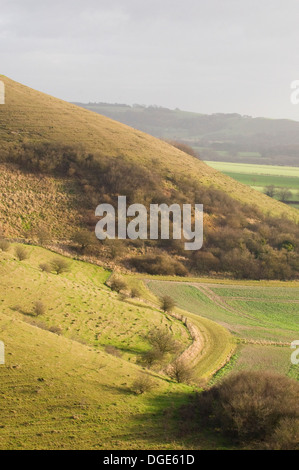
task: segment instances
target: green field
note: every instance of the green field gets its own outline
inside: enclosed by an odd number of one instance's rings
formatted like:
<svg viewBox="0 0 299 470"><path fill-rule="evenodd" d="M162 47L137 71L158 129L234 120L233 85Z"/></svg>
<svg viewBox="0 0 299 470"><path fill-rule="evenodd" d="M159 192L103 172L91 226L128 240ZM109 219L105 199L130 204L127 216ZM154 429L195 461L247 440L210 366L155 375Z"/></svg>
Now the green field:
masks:
<svg viewBox="0 0 299 470"><path fill-rule="evenodd" d="M290 201L299 201L299 167L277 166L248 164L225 162L221 162L205 161L208 165L230 177L261 192L264 192L265 187L272 185L278 188L287 188L292 194Z"/></svg>
<svg viewBox="0 0 299 470"><path fill-rule="evenodd" d="M239 346L237 367L263 367L268 369L269 367L277 371L284 370L291 376L299 374L290 363L290 343L299 336L298 312L299 308L299 288L275 287L256 287L244 284L239 286L221 284L199 283L177 282L149 280L147 284L151 291L157 295L168 294L176 301L177 306L198 315L206 317L226 327L235 337L242 346ZM248 350L253 354L251 360ZM273 356L273 362L271 367L269 365Z"/></svg>
<svg viewBox="0 0 299 470"><path fill-rule="evenodd" d="M262 165L248 164L239 163L223 162L218 162L208 161L204 163L206 163L210 166L216 169L225 173L235 173L263 175L276 176L280 176L299 177L299 167L281 166Z"/></svg>

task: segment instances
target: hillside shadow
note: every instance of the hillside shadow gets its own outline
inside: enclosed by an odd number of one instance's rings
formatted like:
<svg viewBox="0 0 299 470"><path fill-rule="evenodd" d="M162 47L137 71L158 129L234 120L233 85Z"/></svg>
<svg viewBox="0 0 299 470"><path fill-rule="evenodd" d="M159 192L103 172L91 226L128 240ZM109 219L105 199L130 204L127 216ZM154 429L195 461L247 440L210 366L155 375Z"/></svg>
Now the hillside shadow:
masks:
<svg viewBox="0 0 299 470"><path fill-rule="evenodd" d="M17 305L16 306L10 307L10 310L17 312L23 315L36 318L36 314L31 311L27 311L22 308L21 306Z"/></svg>
<svg viewBox="0 0 299 470"><path fill-rule="evenodd" d="M143 395L146 412L133 414L127 425L127 431L125 435L120 437L127 442L129 447L137 435L142 442L143 449L151 448L160 449L204 449L211 450L220 448L225 449L230 448L229 443L224 441L221 437L212 433L206 429L202 429L196 421L192 412L192 402L196 396L195 392L173 392L157 395L150 393ZM105 388L110 391L114 391L122 394L128 396L136 397L136 403L140 399L140 395L135 395L132 391L129 386L107 386L106 384Z"/></svg>
<svg viewBox="0 0 299 470"><path fill-rule="evenodd" d="M146 402L147 408L152 411L136 414L132 420L131 432L135 434L139 432L139 436L147 442L151 448L170 448L193 449L210 448L214 447L213 441L209 442L204 432L198 428L194 430L194 423L185 419L183 410L186 405L190 405L192 402L193 393L183 392L176 392L165 394L146 397Z"/></svg>

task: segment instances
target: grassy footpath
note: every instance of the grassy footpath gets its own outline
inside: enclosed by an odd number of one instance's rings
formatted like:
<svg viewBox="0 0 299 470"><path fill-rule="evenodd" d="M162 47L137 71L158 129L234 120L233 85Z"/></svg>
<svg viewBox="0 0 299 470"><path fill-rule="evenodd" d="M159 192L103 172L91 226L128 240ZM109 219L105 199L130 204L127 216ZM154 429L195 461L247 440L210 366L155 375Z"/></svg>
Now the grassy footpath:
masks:
<svg viewBox="0 0 299 470"><path fill-rule="evenodd" d="M272 284L266 287L263 282L259 287L255 284L242 282L233 284L204 282L201 280L197 283L165 281L156 280L147 280L147 285L155 295L169 295L175 300L178 307L190 312L201 319L205 317L223 326L230 331L239 345L237 349L237 359L234 363L234 371L244 368L273 370L278 371L299 379L298 370L291 365L290 358L290 343L298 337L299 333L298 311L299 297L299 289L298 284L288 284L290 287L283 287L284 283L280 283L279 287Z"/></svg>
<svg viewBox="0 0 299 470"><path fill-rule="evenodd" d="M200 352L195 369L197 376L202 378L204 382L211 378L215 372L225 365L234 352L236 347L236 343L234 339L227 329L202 315L194 314L188 307L188 305L177 302L177 298L176 294L178 286L173 283L169 283L157 281L144 282L142 279L139 279L132 275L127 275L126 279L128 283L137 285L144 299L154 305L159 305L159 297L169 294L176 302L177 306L175 312L188 318L192 323L200 332L203 338L202 342L203 346ZM154 284L155 288L151 288Z"/></svg>

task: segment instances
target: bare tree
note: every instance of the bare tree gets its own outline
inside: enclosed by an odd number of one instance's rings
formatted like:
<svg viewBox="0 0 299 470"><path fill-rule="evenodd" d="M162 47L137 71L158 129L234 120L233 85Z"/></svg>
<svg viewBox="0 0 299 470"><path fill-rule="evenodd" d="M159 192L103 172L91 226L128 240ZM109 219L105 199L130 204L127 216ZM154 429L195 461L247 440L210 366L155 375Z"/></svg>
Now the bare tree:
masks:
<svg viewBox="0 0 299 470"><path fill-rule="evenodd" d="M46 313L46 308L43 302L41 301L36 301L34 304L34 312L36 316L38 316L42 315Z"/></svg>
<svg viewBox="0 0 299 470"><path fill-rule="evenodd" d="M264 188L264 193L268 196L272 198L274 197L276 193L276 189L274 185L269 185Z"/></svg>
<svg viewBox="0 0 299 470"><path fill-rule="evenodd" d="M50 264L53 271L57 273L55 274L59 274L70 271L70 263L66 260L62 258L57 257L52 259Z"/></svg>
<svg viewBox="0 0 299 470"><path fill-rule="evenodd" d="M147 339L154 349L156 349L164 355L167 353L172 353L178 351L178 345L171 333L165 329L159 328L153 328L148 334Z"/></svg>
<svg viewBox="0 0 299 470"><path fill-rule="evenodd" d="M0 250L4 252L7 252L8 251L10 247L10 243L6 240L4 239L0 239Z"/></svg>
<svg viewBox="0 0 299 470"><path fill-rule="evenodd" d="M286 188L281 188L278 193L279 200L283 202L285 202L291 199L292 195L292 192Z"/></svg>
<svg viewBox="0 0 299 470"><path fill-rule="evenodd" d="M190 383L192 380L193 376L193 372L192 368L185 360L177 358L171 365L169 371L169 376L174 379L179 383Z"/></svg>
<svg viewBox="0 0 299 470"><path fill-rule="evenodd" d="M132 391L137 394L142 394L149 391L153 390L156 386L155 382L146 374L140 374L134 381L132 385Z"/></svg>
<svg viewBox="0 0 299 470"><path fill-rule="evenodd" d="M171 312L175 306L175 302L174 301L170 296L166 295L161 298L161 307L164 312Z"/></svg>
<svg viewBox="0 0 299 470"><path fill-rule="evenodd" d="M28 252L23 246L19 245L17 247L16 245L15 252L16 256L19 261L22 261L29 258L29 256Z"/></svg>

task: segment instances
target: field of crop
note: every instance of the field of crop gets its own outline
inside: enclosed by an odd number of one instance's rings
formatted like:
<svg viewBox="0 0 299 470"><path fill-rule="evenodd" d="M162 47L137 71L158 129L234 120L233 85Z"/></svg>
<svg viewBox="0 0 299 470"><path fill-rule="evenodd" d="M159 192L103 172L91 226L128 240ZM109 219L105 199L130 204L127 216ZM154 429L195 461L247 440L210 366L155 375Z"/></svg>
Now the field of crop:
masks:
<svg viewBox="0 0 299 470"><path fill-rule="evenodd" d="M206 163L210 166L220 171L228 176L261 192L264 192L265 187L272 185L278 188L287 188L292 194L290 201L299 201L299 168L297 167L263 165L222 162L207 161ZM275 196L276 199L279 196Z"/></svg>
<svg viewBox="0 0 299 470"><path fill-rule="evenodd" d="M298 309L299 305L299 287L260 287L248 285L232 285L222 284L177 282L150 280L147 285L155 295L169 294L176 302L177 306L193 313L210 319L227 328L235 337L240 344L237 353L237 367L257 367L262 366L268 369L283 370L293 376L298 374L290 364L290 343L299 337Z"/></svg>

